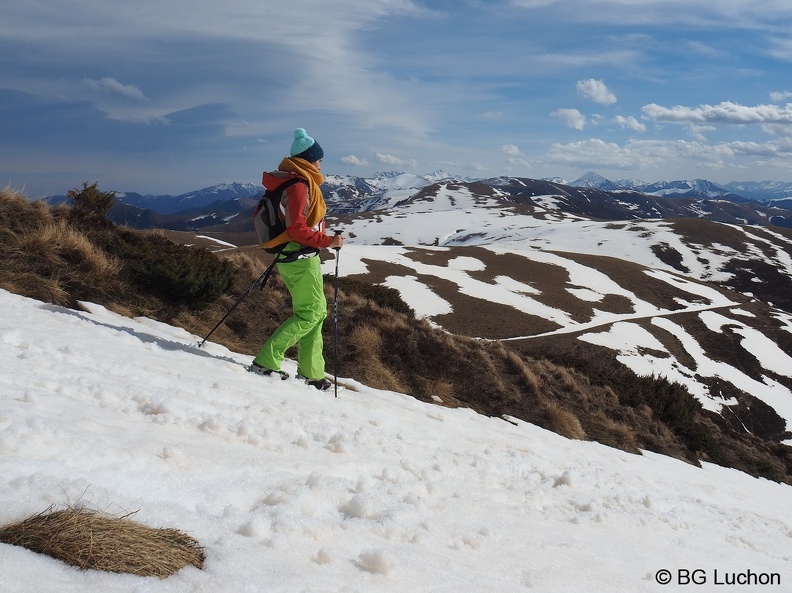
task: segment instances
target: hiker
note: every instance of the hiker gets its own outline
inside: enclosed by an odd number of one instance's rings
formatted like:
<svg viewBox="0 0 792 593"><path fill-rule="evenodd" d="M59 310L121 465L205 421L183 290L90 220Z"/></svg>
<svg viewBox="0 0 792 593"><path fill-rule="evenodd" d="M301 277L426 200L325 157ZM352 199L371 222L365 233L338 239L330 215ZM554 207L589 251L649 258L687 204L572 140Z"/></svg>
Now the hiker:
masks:
<svg viewBox="0 0 792 593"><path fill-rule="evenodd" d="M281 364L288 349L297 343L298 349L298 377L319 390L328 390L333 384L325 378L322 331L323 322L327 315L327 305L318 255L321 249L340 249L344 243L344 235L329 236L325 231L326 206L320 187L325 178L320 171L324 153L320 145L301 128L295 130L289 157L284 158L275 172L263 172L263 184L267 190L274 191L290 180L297 179L301 182L292 182L282 192L280 212L285 219L286 231L263 246L284 245L276 260L276 266L291 295L293 315L276 329L260 350L249 368L251 372L268 376L274 373L287 380L288 374L281 370Z"/></svg>

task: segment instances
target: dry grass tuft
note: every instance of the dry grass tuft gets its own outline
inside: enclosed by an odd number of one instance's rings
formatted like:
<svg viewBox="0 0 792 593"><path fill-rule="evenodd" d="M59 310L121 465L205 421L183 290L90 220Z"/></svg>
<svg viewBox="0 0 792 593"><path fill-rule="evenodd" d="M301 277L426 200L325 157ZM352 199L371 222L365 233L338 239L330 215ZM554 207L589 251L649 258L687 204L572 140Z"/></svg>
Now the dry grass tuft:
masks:
<svg viewBox="0 0 792 593"><path fill-rule="evenodd" d="M459 405L456 395L456 388L455 381L442 378L436 379L426 378L422 385L423 391L429 399L435 403L449 405Z"/></svg>
<svg viewBox="0 0 792 593"><path fill-rule="evenodd" d="M23 547L35 552L45 554L81 569L91 569L144 576L169 577L188 565L202 569L205 557L203 549L197 540L175 529L162 529L148 527L130 520L129 515L116 517L85 509L69 508L57 511L48 510L17 523L0 529L0 542Z"/></svg>
<svg viewBox="0 0 792 593"><path fill-rule="evenodd" d="M381 355L383 344L383 336L377 329L368 325L360 325L353 328L348 338L349 344L357 354L357 363L362 371L361 380L372 387L396 391L403 390L403 386L388 366L384 364Z"/></svg>
<svg viewBox="0 0 792 593"><path fill-rule="evenodd" d="M504 353L510 363L511 363L525 383L531 393L536 394L540 393L540 382L535 372L529 366L525 360L512 350L508 350Z"/></svg>
<svg viewBox="0 0 792 593"><path fill-rule="evenodd" d="M53 209L46 203L42 201L31 202L23 195L9 188L0 189L0 227L7 229L15 233L48 223L53 219Z"/></svg>
<svg viewBox="0 0 792 593"><path fill-rule="evenodd" d="M122 266L118 259L103 252L90 242L85 235L73 229L62 219L44 222L25 233L14 234L10 232L0 247L0 252L5 260L5 266L10 273L0 281L0 287L22 294L61 305L73 304L69 293L77 287L96 291L95 287L112 286Z"/></svg>
<svg viewBox="0 0 792 593"><path fill-rule="evenodd" d="M29 202L22 196L7 189L0 191L0 257L3 263L0 278L0 287L16 293L61 305L74 305L74 291L81 291L87 296L97 296L108 287L118 286L117 279L122 263L95 246L84 233L74 229L66 219L67 209L52 208L43 202Z"/></svg>
<svg viewBox="0 0 792 593"><path fill-rule="evenodd" d="M573 413L563 408L555 402L547 401L542 411L545 421L545 426L550 430L567 438L578 440L585 440L587 437L586 433L577 416Z"/></svg>

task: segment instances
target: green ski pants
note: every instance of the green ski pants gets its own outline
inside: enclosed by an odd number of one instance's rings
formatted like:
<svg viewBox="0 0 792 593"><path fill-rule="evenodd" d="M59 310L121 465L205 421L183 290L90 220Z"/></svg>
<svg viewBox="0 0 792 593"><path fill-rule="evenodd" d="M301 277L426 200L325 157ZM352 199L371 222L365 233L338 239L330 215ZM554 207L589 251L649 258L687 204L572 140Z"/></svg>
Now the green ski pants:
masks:
<svg viewBox="0 0 792 593"><path fill-rule="evenodd" d="M291 295L293 315L281 325L277 329L262 347L254 360L257 365L273 370L280 370L286 351L297 343L298 349L298 373L310 380L324 379L325 362L323 355L322 325L327 315L327 304L324 292L319 256L314 256L288 263L275 264Z"/></svg>

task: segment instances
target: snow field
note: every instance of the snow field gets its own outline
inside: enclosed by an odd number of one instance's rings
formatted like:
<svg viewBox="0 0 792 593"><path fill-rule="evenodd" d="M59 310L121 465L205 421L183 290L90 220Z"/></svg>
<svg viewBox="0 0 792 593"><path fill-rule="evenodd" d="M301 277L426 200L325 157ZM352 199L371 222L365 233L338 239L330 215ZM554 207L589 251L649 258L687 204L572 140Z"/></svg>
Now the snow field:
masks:
<svg viewBox="0 0 792 593"><path fill-rule="evenodd" d="M0 292L3 314L0 324L0 526L55 506L74 503L115 513L138 512L134 519L156 527L176 527L198 538L207 549L205 569L188 568L166 581L78 570L20 548L0 544L0 591L50 592L321 591L522 591L657 591L656 570L694 568L778 572L792 579L792 510L789 487L710 465L699 468L655 454L635 456L593 443L571 441L528 424L483 417L465 409L443 409L400 394L373 390L350 380L338 399L300 384L252 375L244 369L250 358L209 342L199 351L197 336L148 319L125 319L93 304L85 314Z"/></svg>

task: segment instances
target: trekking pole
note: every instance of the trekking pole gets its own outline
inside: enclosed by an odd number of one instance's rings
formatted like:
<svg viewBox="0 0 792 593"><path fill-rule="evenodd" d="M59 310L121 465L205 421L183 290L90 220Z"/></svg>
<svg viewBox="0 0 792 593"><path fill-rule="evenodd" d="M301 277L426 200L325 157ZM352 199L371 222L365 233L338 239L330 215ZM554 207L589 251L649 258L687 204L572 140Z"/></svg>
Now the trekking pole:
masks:
<svg viewBox="0 0 792 593"><path fill-rule="evenodd" d="M262 274L247 290L214 327L203 339L198 345L198 348L201 348L207 340L218 328L225 320L242 302L257 285L261 283L263 288L267 281L278 260L277 256L266 270Z"/></svg>
<svg viewBox="0 0 792 593"><path fill-rule="evenodd" d="M339 268L340 246L334 249L336 250L334 285L334 307L333 322L334 352L334 360L333 364L334 372L334 384L335 398L338 398L338 385L337 381L338 377L338 316ZM336 230L334 235L338 236L343 232L339 230Z"/></svg>

